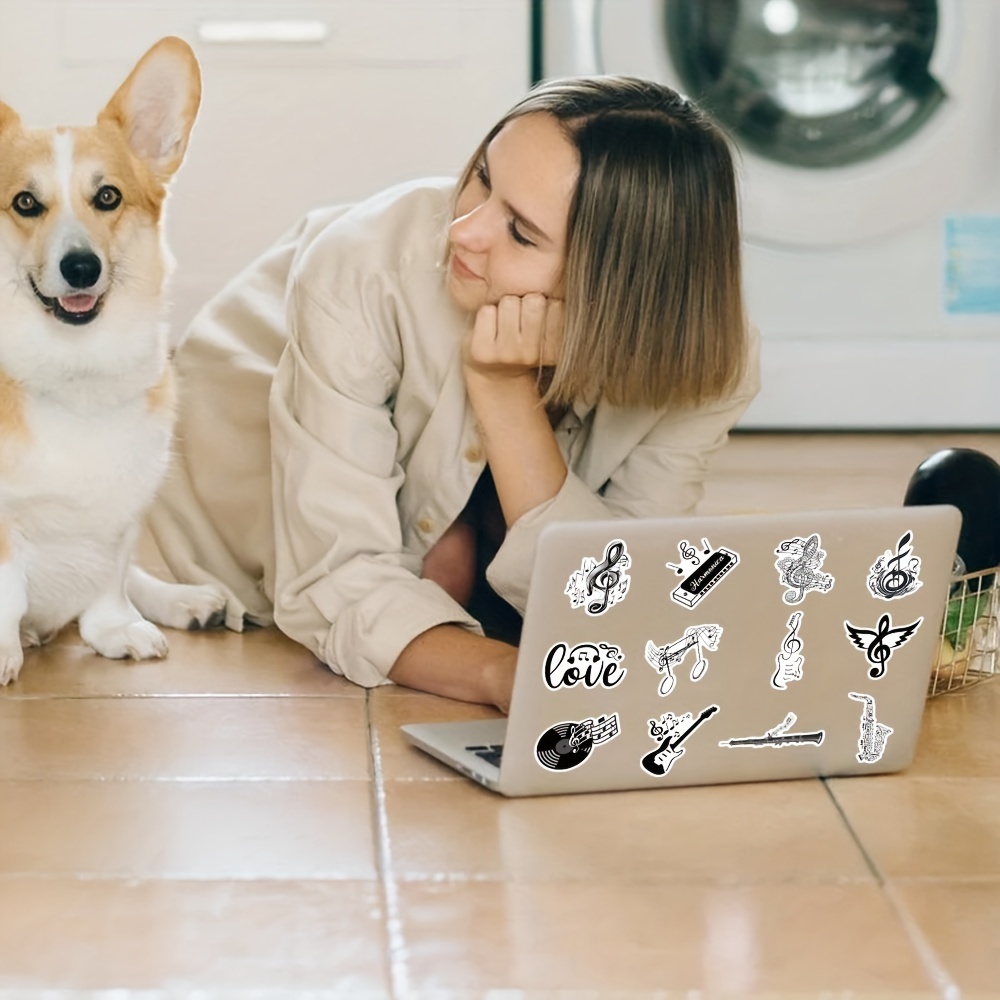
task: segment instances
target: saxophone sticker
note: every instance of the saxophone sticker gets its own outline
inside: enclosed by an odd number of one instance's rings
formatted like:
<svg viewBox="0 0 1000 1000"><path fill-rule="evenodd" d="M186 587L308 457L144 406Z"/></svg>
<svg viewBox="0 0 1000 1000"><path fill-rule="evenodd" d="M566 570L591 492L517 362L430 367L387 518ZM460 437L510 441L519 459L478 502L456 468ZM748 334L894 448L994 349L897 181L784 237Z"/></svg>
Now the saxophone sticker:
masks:
<svg viewBox="0 0 1000 1000"><path fill-rule="evenodd" d="M883 755L887 740L894 730L890 727L878 722L875 715L876 709L874 697L863 693L849 692L849 698L864 702L860 724L860 735L858 743L859 751L856 757L859 763L871 764L880 760Z"/></svg>
<svg viewBox="0 0 1000 1000"><path fill-rule="evenodd" d="M886 550L872 566L867 582L868 588L873 597L887 601L905 597L913 593L923 585L918 578L920 570L921 560L912 554L913 550L910 544L913 538L912 533L908 530L897 542L896 551Z"/></svg>
<svg viewBox="0 0 1000 1000"><path fill-rule="evenodd" d="M818 534L814 533L805 539L797 537L782 541L774 551L778 558L774 564L779 576L779 583L787 588L782 601L791 605L800 603L808 591L815 590L824 593L832 589L835 580L833 576L820 570L827 554L821 547L821 540Z"/></svg>
<svg viewBox="0 0 1000 1000"><path fill-rule="evenodd" d="M676 684L674 667L679 665L690 652L695 651L695 661L692 667L691 680L698 681L702 678L709 664L705 654L706 650L712 652L717 651L724 629L716 624L710 623L688 627L680 638L661 647L655 645L651 640L647 641L645 649L645 660L658 672L664 675L659 687L659 695L668 696Z"/></svg>
<svg viewBox="0 0 1000 1000"><path fill-rule="evenodd" d="M787 624L788 631L784 639L780 650L775 658L776 669L771 681L772 688L779 690L787 690L788 683L801 679L804 662L804 657L801 653L804 643L798 636L798 631L802 616L802 612L796 611L789 618Z"/></svg>
<svg viewBox="0 0 1000 1000"><path fill-rule="evenodd" d="M592 616L599 616L627 595L630 584L630 577L625 571L631 566L631 560L624 542L616 538L606 546L603 558L599 563L594 557L584 557L580 570L572 572L564 592L569 596L572 608L585 607L586 613Z"/></svg>

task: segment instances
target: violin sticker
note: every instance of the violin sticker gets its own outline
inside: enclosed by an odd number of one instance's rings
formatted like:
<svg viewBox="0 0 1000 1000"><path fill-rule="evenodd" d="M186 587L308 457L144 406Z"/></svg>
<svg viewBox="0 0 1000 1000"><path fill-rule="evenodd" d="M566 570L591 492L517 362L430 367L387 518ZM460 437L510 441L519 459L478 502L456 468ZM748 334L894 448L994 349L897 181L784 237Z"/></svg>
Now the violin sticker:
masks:
<svg viewBox="0 0 1000 1000"><path fill-rule="evenodd" d="M689 653L694 653L694 661L691 673L691 681L697 681L702 678L709 664L705 655L706 651L717 652L724 628L716 624L703 624L688 627L681 637L661 647L654 644L651 640L647 641L645 648L645 660L659 673L664 675L659 687L659 695L668 696L676 684L674 668L682 663Z"/></svg>
<svg viewBox="0 0 1000 1000"><path fill-rule="evenodd" d="M805 539L797 537L782 541L774 551L778 558L774 564L779 576L779 583L787 589L782 598L784 603L792 605L800 603L808 592L814 590L824 593L832 589L835 580L833 576L820 570L827 554L821 547L821 540L818 534L814 533Z"/></svg>
<svg viewBox="0 0 1000 1000"><path fill-rule="evenodd" d="M692 609L705 597L707 593L738 565L740 560L738 553L724 547L713 549L708 540L703 538L700 552L686 539L677 544L681 562L677 564L667 563L666 566L684 578L671 593L671 599L685 608Z"/></svg>
<svg viewBox="0 0 1000 1000"><path fill-rule="evenodd" d="M845 620L844 625L849 639L860 649L865 651L867 660L873 665L869 670L869 677L876 680L884 675L887 663L891 656L893 650L901 646L913 636L923 621L923 617L908 625L893 628L890 614L885 614L880 617L876 629L858 628Z"/></svg>
<svg viewBox="0 0 1000 1000"><path fill-rule="evenodd" d="M776 669L771 679L771 687L777 690L787 690L787 684L802 679L803 673L804 657L801 652L805 643L798 637L798 630L801 623L802 613L796 610L789 618L787 624L788 631L775 658Z"/></svg>
<svg viewBox="0 0 1000 1000"><path fill-rule="evenodd" d="M918 579L921 563L920 558L913 555L911 543L913 539L912 533L908 531L897 542L896 551L886 550L872 566L867 581L868 588L873 597L887 601L905 597L913 593L924 584Z"/></svg>
<svg viewBox="0 0 1000 1000"><path fill-rule="evenodd" d="M690 712L679 716L669 712L662 715L659 720L649 720L649 736L658 742L659 746L643 757L640 763L643 770L652 776L661 777L668 773L677 760L686 753L686 748L681 745L694 733L696 729L719 710L719 706L715 704L706 707L695 719Z"/></svg>
<svg viewBox="0 0 1000 1000"><path fill-rule="evenodd" d="M860 734L858 743L859 751L856 757L859 763L871 764L880 760L883 754L887 740L894 730L890 727L878 722L875 715L876 709L874 697L863 693L850 692L848 696L855 700L864 702L860 724Z"/></svg>
<svg viewBox="0 0 1000 1000"><path fill-rule="evenodd" d="M603 558L599 563L594 557L584 557L580 570L572 572L564 592L569 596L572 608L585 607L587 615L599 616L627 595L630 584L630 577L625 571L631 566L631 560L623 540L615 539L606 546Z"/></svg>
<svg viewBox="0 0 1000 1000"><path fill-rule="evenodd" d="M620 729L618 713L581 720L577 722L563 722L549 728L537 740L535 750L537 762L547 770L564 771L578 767L588 759L594 747L610 741L619 735Z"/></svg>
<svg viewBox="0 0 1000 1000"><path fill-rule="evenodd" d="M720 741L718 746L729 748L746 747L758 749L763 748L779 748L807 744L822 745L825 735L825 730L793 733L789 731L798 719L794 712L789 712L783 721L760 736L743 737Z"/></svg>

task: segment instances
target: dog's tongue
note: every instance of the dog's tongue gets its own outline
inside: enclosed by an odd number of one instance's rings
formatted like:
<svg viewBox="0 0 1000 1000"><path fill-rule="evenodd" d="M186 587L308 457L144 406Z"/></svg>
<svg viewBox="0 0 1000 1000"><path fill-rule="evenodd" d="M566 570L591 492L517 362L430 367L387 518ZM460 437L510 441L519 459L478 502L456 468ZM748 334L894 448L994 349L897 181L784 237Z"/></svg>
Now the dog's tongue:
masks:
<svg viewBox="0 0 1000 1000"><path fill-rule="evenodd" d="M89 295L81 294L77 294L58 298L58 302L61 308L67 312L74 313L82 313L90 311L96 303L96 297Z"/></svg>

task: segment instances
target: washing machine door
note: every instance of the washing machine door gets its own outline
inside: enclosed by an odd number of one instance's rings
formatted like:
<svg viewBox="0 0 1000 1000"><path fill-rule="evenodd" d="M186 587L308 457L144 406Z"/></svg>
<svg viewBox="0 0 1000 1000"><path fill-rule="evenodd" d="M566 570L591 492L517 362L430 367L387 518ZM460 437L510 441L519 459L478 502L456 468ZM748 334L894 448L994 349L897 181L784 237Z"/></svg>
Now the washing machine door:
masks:
<svg viewBox="0 0 1000 1000"><path fill-rule="evenodd" d="M995 0L584 0L576 5L575 27L583 54L590 20L594 70L654 77L697 99L732 136L742 151L745 234L751 241L774 246L825 246L865 241L903 229L974 196L997 168L998 122L992 112L999 5Z"/></svg>

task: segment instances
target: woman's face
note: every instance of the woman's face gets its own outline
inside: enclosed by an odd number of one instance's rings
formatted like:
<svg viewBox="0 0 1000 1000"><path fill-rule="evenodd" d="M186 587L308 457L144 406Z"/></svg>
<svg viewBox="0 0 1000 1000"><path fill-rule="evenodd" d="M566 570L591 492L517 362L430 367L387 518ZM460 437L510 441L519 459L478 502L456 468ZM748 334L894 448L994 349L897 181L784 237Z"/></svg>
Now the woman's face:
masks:
<svg viewBox="0 0 1000 1000"><path fill-rule="evenodd" d="M579 172L579 156L554 117L544 113L534 113L512 120L494 137L468 185L461 191L449 233L448 289L457 305L472 312L507 295L523 296L534 291L558 298L565 256L568 214Z"/></svg>

